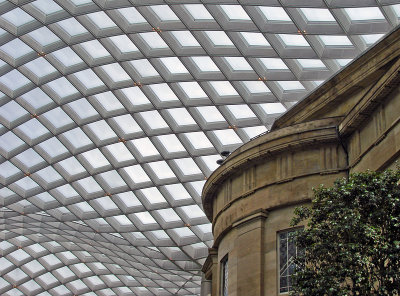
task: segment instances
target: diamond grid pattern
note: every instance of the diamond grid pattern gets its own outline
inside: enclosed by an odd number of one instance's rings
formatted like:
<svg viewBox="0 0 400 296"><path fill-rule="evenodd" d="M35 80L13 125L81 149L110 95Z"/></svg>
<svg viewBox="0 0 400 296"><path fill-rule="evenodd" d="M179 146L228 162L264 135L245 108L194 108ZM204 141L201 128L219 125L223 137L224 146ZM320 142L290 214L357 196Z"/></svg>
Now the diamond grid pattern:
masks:
<svg viewBox="0 0 400 296"><path fill-rule="evenodd" d="M221 151L234 149L270 128L273 120L399 24L400 1L394 0L313 0L256 0L196 1L154 0L2 0L0 4L0 183L0 295L200 295L200 269L212 244L211 226L203 213L200 195L205 180L214 170Z"/></svg>

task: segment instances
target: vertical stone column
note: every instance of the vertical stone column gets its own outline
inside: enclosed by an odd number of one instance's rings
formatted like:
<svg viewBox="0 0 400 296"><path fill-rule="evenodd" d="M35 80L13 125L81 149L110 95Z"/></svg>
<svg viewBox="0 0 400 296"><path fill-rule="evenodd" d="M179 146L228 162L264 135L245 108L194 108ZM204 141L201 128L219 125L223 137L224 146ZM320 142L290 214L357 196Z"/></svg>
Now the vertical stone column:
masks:
<svg viewBox="0 0 400 296"><path fill-rule="evenodd" d="M206 279L204 273L202 273L201 286L201 291L200 296L211 296L212 286L212 281Z"/></svg>
<svg viewBox="0 0 400 296"><path fill-rule="evenodd" d="M218 280L218 252L216 248L213 248L209 249L209 254L203 266L202 270L204 277L204 293L203 290L203 278L202 281L201 292L201 296L217 296L218 288L219 281Z"/></svg>
<svg viewBox="0 0 400 296"><path fill-rule="evenodd" d="M235 242L235 248L237 251L237 296L264 296L264 230L265 220L267 217L267 213L261 210L233 224L237 229L238 236Z"/></svg>

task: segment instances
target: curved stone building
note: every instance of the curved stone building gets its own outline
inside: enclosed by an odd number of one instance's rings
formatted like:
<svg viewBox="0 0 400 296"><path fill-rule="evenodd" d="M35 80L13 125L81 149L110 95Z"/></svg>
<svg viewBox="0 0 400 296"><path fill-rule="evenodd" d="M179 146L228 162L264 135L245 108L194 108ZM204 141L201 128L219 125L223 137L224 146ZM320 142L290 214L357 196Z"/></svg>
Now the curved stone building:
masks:
<svg viewBox="0 0 400 296"><path fill-rule="evenodd" d="M207 216L212 222L214 244L203 267L206 279L209 283L209 291L202 294L230 296L249 295L268 296L284 294L290 290L290 259L296 251L295 245L287 240L287 233L291 231L290 223L295 207L309 202L312 195L312 188L321 184L330 186L336 178L347 176L351 172L368 170L382 170L393 167L400 153L400 31L394 31L382 41L295 106L275 122L271 131L252 140L233 152L208 179L203 190L203 205Z"/></svg>

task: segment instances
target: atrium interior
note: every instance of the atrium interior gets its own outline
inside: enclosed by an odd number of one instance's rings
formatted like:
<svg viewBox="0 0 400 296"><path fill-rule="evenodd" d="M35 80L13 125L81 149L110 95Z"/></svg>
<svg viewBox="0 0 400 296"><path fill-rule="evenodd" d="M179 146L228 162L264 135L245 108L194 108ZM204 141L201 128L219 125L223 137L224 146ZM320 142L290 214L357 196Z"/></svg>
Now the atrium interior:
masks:
<svg viewBox="0 0 400 296"><path fill-rule="evenodd" d="M397 27L400 21L400 0L61 0L0 0L0 295L58 296L165 295L200 295L203 265L213 244L212 227L202 207L202 189L207 179L218 166L217 161L252 139L269 131L274 121Z"/></svg>

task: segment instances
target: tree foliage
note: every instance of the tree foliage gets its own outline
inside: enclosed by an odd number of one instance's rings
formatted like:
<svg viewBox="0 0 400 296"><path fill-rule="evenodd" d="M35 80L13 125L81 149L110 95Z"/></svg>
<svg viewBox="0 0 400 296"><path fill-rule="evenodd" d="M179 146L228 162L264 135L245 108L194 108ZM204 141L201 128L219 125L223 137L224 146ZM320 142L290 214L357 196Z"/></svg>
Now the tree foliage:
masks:
<svg viewBox="0 0 400 296"><path fill-rule="evenodd" d="M292 226L298 225L302 221L307 221L307 225L303 231L299 231L296 236L298 247L304 250L295 259L297 271L293 276L293 289L290 295L318 296L325 295L400 295L400 169L394 171L357 173L345 178L337 180L332 188L320 187L314 190L314 198L311 207L300 207L295 210L295 217L292 222Z"/></svg>

